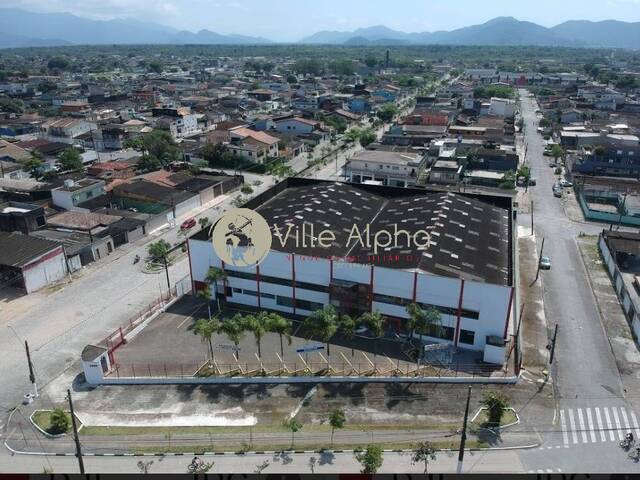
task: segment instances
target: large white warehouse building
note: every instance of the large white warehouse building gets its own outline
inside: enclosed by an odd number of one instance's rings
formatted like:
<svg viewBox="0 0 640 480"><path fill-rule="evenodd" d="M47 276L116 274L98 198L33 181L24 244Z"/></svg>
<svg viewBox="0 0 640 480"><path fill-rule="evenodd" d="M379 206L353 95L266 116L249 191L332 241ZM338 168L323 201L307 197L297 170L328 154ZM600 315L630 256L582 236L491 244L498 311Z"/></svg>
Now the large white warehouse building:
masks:
<svg viewBox="0 0 640 480"><path fill-rule="evenodd" d="M487 344L500 347L514 309L513 240L511 198L477 196L444 192L349 184L293 178L285 181L254 199L245 206L259 212L275 232L274 224L282 231L292 224L299 229L305 224L308 237L312 225L315 233L329 228L337 238L328 248L296 245L291 235L283 245L274 235L270 253L257 267L239 268L226 264L216 255L208 232L203 230L187 240L194 291L202 290L209 266L225 269L227 280L218 290L223 300L230 303L279 311L305 317L328 303L349 314L377 311L385 315L389 323L401 330L407 317L405 306L414 302L424 307L435 307L441 312L442 326L429 339L483 352ZM411 235L421 230L429 231L432 243L426 248L412 244L381 248L375 256L372 248L363 248L359 242L348 242L354 223L362 229L369 223L371 235L380 230L404 229Z"/></svg>

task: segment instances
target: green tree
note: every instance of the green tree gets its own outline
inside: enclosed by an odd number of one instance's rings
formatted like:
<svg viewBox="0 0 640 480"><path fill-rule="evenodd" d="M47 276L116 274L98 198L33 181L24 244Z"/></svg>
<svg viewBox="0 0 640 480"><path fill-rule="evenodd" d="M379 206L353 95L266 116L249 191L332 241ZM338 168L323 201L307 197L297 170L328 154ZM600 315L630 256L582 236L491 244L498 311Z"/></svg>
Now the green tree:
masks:
<svg viewBox="0 0 640 480"><path fill-rule="evenodd" d="M370 68L374 68L378 63L378 61L376 57L371 55L367 55L364 60L364 64L368 67Z"/></svg>
<svg viewBox="0 0 640 480"><path fill-rule="evenodd" d="M375 445L368 445L365 450L357 453L355 455L356 460L362 465L361 473L371 475L376 473L383 464L383 452L382 447Z"/></svg>
<svg viewBox="0 0 640 480"><path fill-rule="evenodd" d="M254 336L258 352L258 357L261 358L261 342L264 336L267 332L268 318L266 312L261 312L257 315L247 315L245 318L245 323L246 327Z"/></svg>
<svg viewBox="0 0 640 480"><path fill-rule="evenodd" d="M313 312L310 316L306 318L303 324L303 327L308 334L318 338L325 342L327 347L327 355L330 355L330 346L329 342L336 333L338 328L338 315L335 309L332 305L326 305L323 309Z"/></svg>
<svg viewBox="0 0 640 480"><path fill-rule="evenodd" d="M333 448L334 442L334 434L336 429L340 429L344 428L346 421L346 417L344 411L340 409L335 409L330 413L329 418L329 423L332 429L331 432L331 445Z"/></svg>
<svg viewBox="0 0 640 480"><path fill-rule="evenodd" d="M560 145L558 144L554 144L551 149L551 156L553 157L555 162L557 163L558 158L564 157L564 151Z"/></svg>
<svg viewBox="0 0 640 480"><path fill-rule="evenodd" d="M516 178L514 170L510 170L506 172L505 173L501 179L501 183L498 185L500 189L511 190L515 188L515 184Z"/></svg>
<svg viewBox="0 0 640 480"><path fill-rule="evenodd" d="M61 56L53 56L48 62L46 67L50 70L65 70L69 68L70 64L69 60L65 57Z"/></svg>
<svg viewBox="0 0 640 480"><path fill-rule="evenodd" d="M424 474L427 475L428 473L428 467L429 461L436 461L436 449L431 443L427 441L417 443L414 447L412 457L412 464L423 462L424 464Z"/></svg>
<svg viewBox="0 0 640 480"><path fill-rule="evenodd" d="M292 167L286 164L282 161L276 161L271 163L267 167L267 173L276 177L280 179L287 177L293 176L295 173Z"/></svg>
<svg viewBox="0 0 640 480"><path fill-rule="evenodd" d="M198 219L198 224L199 224L201 229L204 229L210 226L211 224L211 220L207 217L202 217Z"/></svg>
<svg viewBox="0 0 640 480"><path fill-rule="evenodd" d="M49 427L48 432L52 434L59 434L67 432L69 428L70 424L70 420L66 412L60 408L55 408L52 412L50 416Z"/></svg>
<svg viewBox="0 0 640 480"><path fill-rule="evenodd" d="M298 420L294 418L286 419L282 422L284 427L291 432L291 444L290 449L294 449L294 444L295 434L303 428L303 424Z"/></svg>
<svg viewBox="0 0 640 480"><path fill-rule="evenodd" d="M194 328L194 332L201 337L202 341L208 343L208 351L210 360L214 360L214 355L213 338L218 332L219 334L221 324L217 318L208 319L200 319L195 323Z"/></svg>
<svg viewBox="0 0 640 480"><path fill-rule="evenodd" d="M23 101L19 99L9 98L0 98L0 112L16 113L20 113L24 112L25 105Z"/></svg>
<svg viewBox="0 0 640 480"><path fill-rule="evenodd" d="M349 340L353 339L355 335L355 331L358 325L355 319L349 315L343 314L338 316L338 333L344 337ZM355 355L355 349L352 344L352 357L356 356Z"/></svg>
<svg viewBox="0 0 640 480"><path fill-rule="evenodd" d="M412 343L414 336L415 332L417 328L424 323L425 314L423 309L416 303L412 303L406 306L406 311L409 317L406 321L406 327L409 332L409 339Z"/></svg>
<svg viewBox="0 0 640 480"><path fill-rule="evenodd" d="M219 282L222 281L223 285L227 278L227 273L223 269L215 267L210 267L207 272L205 280L209 285L214 285L214 292L217 304L218 312L222 311L221 310L219 299L220 290L219 289Z"/></svg>
<svg viewBox="0 0 640 480"><path fill-rule="evenodd" d="M359 319L359 323L368 327L374 338L374 358L378 357L377 356L378 348L378 344L379 338L383 336L384 332L384 328L385 322L384 317L377 311L375 311L370 313L368 312L361 315Z"/></svg>
<svg viewBox="0 0 640 480"><path fill-rule="evenodd" d="M147 154L143 154L137 163L137 167L141 170L146 172L150 172L158 170L162 168L162 164L158 159Z"/></svg>
<svg viewBox="0 0 640 480"><path fill-rule="evenodd" d="M150 61L147 64L147 68L150 72L157 73L162 73L163 69L163 65L161 61L155 59Z"/></svg>
<svg viewBox="0 0 640 480"><path fill-rule="evenodd" d="M169 252L172 246L166 241L161 239L156 242L152 243L148 246L148 253L152 258L152 260L158 262L163 263L168 262Z"/></svg>
<svg viewBox="0 0 640 480"><path fill-rule="evenodd" d="M509 407L509 399L503 394L499 392L491 391L485 393L481 402L481 405L487 409L487 417L489 425L499 426L505 410Z"/></svg>
<svg viewBox="0 0 640 480"><path fill-rule="evenodd" d="M245 324L246 326L245 318L240 314L235 314L232 318L224 320L221 324L220 328L220 332L225 334L233 343L236 348L235 352L236 360L239 360L239 354L238 345L245 335Z"/></svg>
<svg viewBox="0 0 640 480"><path fill-rule="evenodd" d="M283 343L283 338L287 338L289 346L292 342L291 332L292 330L292 324L291 320L287 319L276 313L267 313L267 329L270 331L278 334L280 339L281 358L284 358Z"/></svg>
<svg viewBox="0 0 640 480"><path fill-rule="evenodd" d="M393 104L384 104L378 111L376 116L386 123L391 122L394 118L399 112L398 108Z"/></svg>
<svg viewBox="0 0 640 480"><path fill-rule="evenodd" d="M22 170L29 173L32 178L39 179L42 177L44 164L40 154L34 151L29 159L22 162Z"/></svg>
<svg viewBox="0 0 640 480"><path fill-rule="evenodd" d="M81 157L79 152L74 148L66 148L58 157L58 164L62 171L78 171L83 169L84 165Z"/></svg>
<svg viewBox="0 0 640 480"><path fill-rule="evenodd" d="M519 177L524 177L527 183L531 177L531 170L529 166L527 165L521 165L518 170L516 175L519 179Z"/></svg>

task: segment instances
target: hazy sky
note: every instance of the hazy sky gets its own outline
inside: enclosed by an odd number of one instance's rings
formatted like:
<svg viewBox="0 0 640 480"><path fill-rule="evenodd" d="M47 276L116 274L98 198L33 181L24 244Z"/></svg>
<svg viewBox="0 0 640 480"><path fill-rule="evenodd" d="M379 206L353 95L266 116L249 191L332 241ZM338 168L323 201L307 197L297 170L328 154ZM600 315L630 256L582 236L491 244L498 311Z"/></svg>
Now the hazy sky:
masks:
<svg viewBox="0 0 640 480"><path fill-rule="evenodd" d="M295 40L320 30L347 30L381 24L403 31L424 31L447 30L483 22L497 16L511 16L550 27L569 19L640 21L640 0L404 0L389 1L385 0L0 0L0 6L17 7L40 12L67 12L96 19L109 19L117 17L128 17L160 23L181 29L196 31L204 28L221 33L234 33L264 36L277 41Z"/></svg>

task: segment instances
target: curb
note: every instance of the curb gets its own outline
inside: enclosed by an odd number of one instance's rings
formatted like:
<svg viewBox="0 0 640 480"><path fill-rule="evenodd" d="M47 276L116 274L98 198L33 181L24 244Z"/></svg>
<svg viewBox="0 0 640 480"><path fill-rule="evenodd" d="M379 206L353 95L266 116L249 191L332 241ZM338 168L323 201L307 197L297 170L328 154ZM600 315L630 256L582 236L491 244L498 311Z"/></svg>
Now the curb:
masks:
<svg viewBox="0 0 640 480"><path fill-rule="evenodd" d="M162 457L185 456L226 456L265 455L294 454L353 453L361 450L353 449L332 450L330 449L316 450L296 450L274 451L223 452L174 452L152 453L84 453L82 457L98 457L107 456L120 457L124 456L135 457ZM499 447L468 448L464 450L469 452L480 451L503 451L525 449L531 449L540 447L540 443L535 443L526 445ZM9 446L6 440L3 445L13 454L37 456L55 456L76 457L75 453L28 452L16 450ZM384 449L383 453L413 453L412 449ZM456 449L439 449L440 452L454 452L459 451Z"/></svg>

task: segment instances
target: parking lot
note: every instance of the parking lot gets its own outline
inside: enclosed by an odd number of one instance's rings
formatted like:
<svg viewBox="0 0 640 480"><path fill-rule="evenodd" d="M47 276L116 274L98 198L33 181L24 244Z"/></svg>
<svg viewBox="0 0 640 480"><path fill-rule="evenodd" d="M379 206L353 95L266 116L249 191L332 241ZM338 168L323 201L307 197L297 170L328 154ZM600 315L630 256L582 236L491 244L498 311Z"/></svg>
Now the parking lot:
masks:
<svg viewBox="0 0 640 480"><path fill-rule="evenodd" d="M212 342L214 349L214 363L209 363L207 343L192 330L197 320L208 316L207 307L199 300L192 297L186 297L152 321L145 329L114 352L116 369L110 375L130 377L147 376L186 376L220 374L272 374L333 373L377 375L414 374L417 366L410 356L410 345L390 332L386 337L375 341L364 334L351 339L342 338L337 335L333 338L328 353L326 344L303 336L300 322L294 322L291 345L287 340L274 333L266 333L261 342L262 357L258 357L258 348L253 334L246 331L238 346L237 357L234 344L223 334L214 335ZM458 351L451 360L459 365L461 371L478 365L476 352ZM234 310L223 310L219 318L227 318L239 312ZM433 369L421 374L439 374Z"/></svg>

